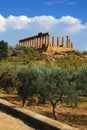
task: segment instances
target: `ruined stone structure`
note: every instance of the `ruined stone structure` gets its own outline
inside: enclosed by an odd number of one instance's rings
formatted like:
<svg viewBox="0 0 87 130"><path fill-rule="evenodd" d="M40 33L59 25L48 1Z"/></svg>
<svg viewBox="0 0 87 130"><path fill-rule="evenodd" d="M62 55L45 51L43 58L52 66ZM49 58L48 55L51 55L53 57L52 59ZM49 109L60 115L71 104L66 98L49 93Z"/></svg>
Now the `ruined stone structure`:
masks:
<svg viewBox="0 0 87 130"><path fill-rule="evenodd" d="M24 39L20 40L19 42L19 46L28 47L33 47L37 49L42 49L48 52L52 52L59 51L59 52L63 51L63 52L71 50L76 50L74 48L74 44L73 44L68 36L66 38L66 47L64 44L64 37L62 37L62 40L60 44L60 37L57 37L57 41L56 42L58 43L55 43L55 39L53 35L52 38L52 43L50 40L50 36L49 32L45 33L40 32L40 33L37 34L39 35L34 36Z"/></svg>

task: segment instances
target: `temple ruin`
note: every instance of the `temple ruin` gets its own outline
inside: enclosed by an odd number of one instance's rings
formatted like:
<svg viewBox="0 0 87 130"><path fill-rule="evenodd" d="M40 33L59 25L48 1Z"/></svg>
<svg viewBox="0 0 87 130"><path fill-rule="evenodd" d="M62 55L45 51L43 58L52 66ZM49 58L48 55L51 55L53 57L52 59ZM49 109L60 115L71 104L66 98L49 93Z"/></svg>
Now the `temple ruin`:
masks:
<svg viewBox="0 0 87 130"><path fill-rule="evenodd" d="M33 47L37 49L41 49L46 51L49 52L54 52L58 51L58 52L62 51L66 52L65 51L75 50L73 42L72 43L70 39L69 36L66 36L66 45L64 45L64 40L65 40L63 36L60 42L60 37L58 37L55 39L53 35L52 38L50 37L50 33L49 32L45 33L40 32L39 34L38 32L38 35L23 39L19 41L19 46L24 47ZM51 38L53 40L50 40Z"/></svg>

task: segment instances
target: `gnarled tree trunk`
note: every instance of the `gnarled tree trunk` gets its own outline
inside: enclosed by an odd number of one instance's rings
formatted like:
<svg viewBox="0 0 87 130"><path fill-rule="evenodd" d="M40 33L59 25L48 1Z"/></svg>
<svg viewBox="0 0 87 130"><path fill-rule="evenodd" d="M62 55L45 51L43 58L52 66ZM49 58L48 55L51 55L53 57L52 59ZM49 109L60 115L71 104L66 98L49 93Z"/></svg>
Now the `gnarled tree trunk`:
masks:
<svg viewBox="0 0 87 130"><path fill-rule="evenodd" d="M57 108L57 102L52 102L54 101L50 100L51 103L53 108L53 115L56 121L58 119Z"/></svg>
<svg viewBox="0 0 87 130"><path fill-rule="evenodd" d="M62 104L62 93L60 93L59 99L58 99L54 101L53 102L50 98L50 101L52 105L53 109L53 115L56 121L58 118L57 108L58 104L56 103L61 102Z"/></svg>

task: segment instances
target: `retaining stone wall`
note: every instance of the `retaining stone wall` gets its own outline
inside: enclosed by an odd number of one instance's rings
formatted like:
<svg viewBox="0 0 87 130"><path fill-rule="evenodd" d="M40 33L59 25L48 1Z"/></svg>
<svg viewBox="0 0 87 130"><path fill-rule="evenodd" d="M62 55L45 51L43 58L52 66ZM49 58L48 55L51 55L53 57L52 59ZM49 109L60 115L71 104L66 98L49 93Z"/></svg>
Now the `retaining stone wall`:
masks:
<svg viewBox="0 0 87 130"><path fill-rule="evenodd" d="M29 122L31 125L40 130L80 130L76 128L74 128L70 126L54 120L47 117L41 115L34 112L32 112L26 109L19 107L8 102L2 99L0 99L0 109L1 109L7 112L13 116L15 116L21 119L22 120Z"/></svg>

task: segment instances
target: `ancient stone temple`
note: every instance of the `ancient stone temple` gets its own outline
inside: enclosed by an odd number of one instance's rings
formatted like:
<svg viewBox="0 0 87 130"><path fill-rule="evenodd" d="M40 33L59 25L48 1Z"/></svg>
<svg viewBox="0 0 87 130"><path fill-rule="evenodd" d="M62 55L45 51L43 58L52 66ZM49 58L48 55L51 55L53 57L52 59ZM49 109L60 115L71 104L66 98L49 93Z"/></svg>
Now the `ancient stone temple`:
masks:
<svg viewBox="0 0 87 130"><path fill-rule="evenodd" d="M64 44L64 38L63 36L60 43L60 37L58 37L55 39L53 35L51 39L50 34L49 32L45 33L40 32L39 34L38 32L38 35L23 39L19 41L19 46L28 47L33 47L37 49L42 49L48 52L63 51L75 50L74 47L74 45L71 41L68 35L66 38L66 47Z"/></svg>

